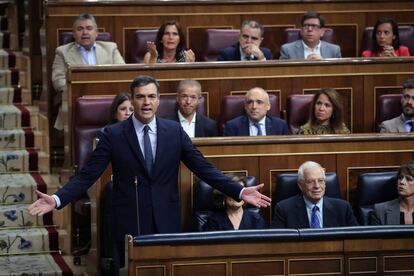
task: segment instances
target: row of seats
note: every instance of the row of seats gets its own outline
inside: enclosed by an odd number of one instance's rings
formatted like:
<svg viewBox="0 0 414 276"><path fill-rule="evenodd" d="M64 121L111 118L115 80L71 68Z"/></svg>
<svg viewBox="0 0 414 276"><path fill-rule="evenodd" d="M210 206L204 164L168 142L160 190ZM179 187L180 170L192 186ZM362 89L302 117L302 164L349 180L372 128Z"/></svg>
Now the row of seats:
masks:
<svg viewBox="0 0 414 276"><path fill-rule="evenodd" d="M107 124L110 116L109 111L109 107L114 96L103 96L101 97L81 97L77 99L76 105L76 111L73 118L73 138L72 142L73 148L74 163L81 169L87 157L91 151L93 138L99 129ZM274 95L269 95L271 106L268 114L272 116L280 117L280 114L287 120L291 133L297 133L298 128L308 120L308 116L313 94L306 94L304 95L290 95L287 99L286 111L280 112L279 107L279 98ZM241 115L244 113L244 95L227 95L222 98L220 115L218 119L218 124L221 132L223 131L225 123L229 120ZM376 120L377 126L381 122L388 119L393 118L401 114L400 94L386 94L379 96L377 103ZM160 100L160 105L157 111L157 115L161 117L168 118L174 117L177 108L175 95L161 95ZM204 97L202 97L198 106L197 112L207 115L207 103Z"/></svg>
<svg viewBox="0 0 414 276"><path fill-rule="evenodd" d="M237 29L205 29L205 39L204 48L202 51L204 61L216 61L220 50L237 43L240 31ZM133 37L130 41L129 50L130 48L129 55L125 59L127 63L143 63L143 58L147 50L146 41L155 41L157 30L159 29L147 29L145 30L138 30L134 32ZM399 27L400 43L408 47L411 53L414 53L414 27L410 25L401 25ZM363 33L363 37L361 45L361 52L372 48L372 37L373 27L366 27ZM296 28L287 28L285 31L285 43L292 42L300 39L300 29ZM321 40L332 43L337 44L334 30L330 28L326 28L324 35ZM67 43L73 41L72 32L61 32L59 39L59 44L62 45ZM112 40L111 34L106 32L99 32L97 40L110 41Z"/></svg>
<svg viewBox="0 0 414 276"><path fill-rule="evenodd" d="M397 183L397 175L396 171L385 171L387 172L364 173L359 175L357 187L358 192L358 209L356 209L356 215L358 220L361 225L369 225L368 216L369 212L373 210L374 204L391 200L398 197L396 185ZM207 220L208 216L215 212L220 211L214 203L213 188L202 180L195 183L194 196L194 214L195 230L202 231L203 227ZM294 173L278 175L275 195L272 200L274 204L297 194L301 193L297 185L298 174ZM339 181L335 172L326 172L326 191L324 195L335 198L341 198ZM256 179L252 176L246 176L246 186L256 186ZM246 210L250 212L260 212L260 209L251 205L247 205Z"/></svg>

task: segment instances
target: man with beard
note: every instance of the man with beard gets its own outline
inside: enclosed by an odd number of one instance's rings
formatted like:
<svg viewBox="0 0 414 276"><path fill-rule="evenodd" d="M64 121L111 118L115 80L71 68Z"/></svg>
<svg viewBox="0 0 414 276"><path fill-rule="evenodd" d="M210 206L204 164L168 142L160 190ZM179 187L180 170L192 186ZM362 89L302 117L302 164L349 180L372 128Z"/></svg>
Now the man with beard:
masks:
<svg viewBox="0 0 414 276"><path fill-rule="evenodd" d="M202 89L200 84L198 81L190 79L186 79L179 82L177 89L177 94L176 98L178 107L177 111L172 119L180 123L184 130L190 138L197 137L212 137L218 135L217 125L215 121L207 117L202 114L196 112L198 106L200 102L201 95Z"/></svg>
<svg viewBox="0 0 414 276"><path fill-rule="evenodd" d="M380 132L414 132L414 79L409 79L404 82L403 87L403 91L401 99L401 104L402 114L399 116L389 120L385 121L380 124Z"/></svg>
<svg viewBox="0 0 414 276"><path fill-rule="evenodd" d="M321 40L325 31L324 27L325 25L325 20L318 12L307 12L302 16L300 34L302 39L282 45L280 52L281 54L280 59L306 59L319 60L325 58L341 58L341 51L339 46Z"/></svg>

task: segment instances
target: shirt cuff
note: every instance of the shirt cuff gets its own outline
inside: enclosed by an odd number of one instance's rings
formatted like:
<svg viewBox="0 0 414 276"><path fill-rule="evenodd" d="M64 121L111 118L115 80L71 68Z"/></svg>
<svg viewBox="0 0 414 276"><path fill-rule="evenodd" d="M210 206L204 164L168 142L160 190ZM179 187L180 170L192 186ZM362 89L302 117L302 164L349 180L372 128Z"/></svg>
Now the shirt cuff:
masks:
<svg viewBox="0 0 414 276"><path fill-rule="evenodd" d="M61 204L61 202L59 198L59 197L54 194L52 196L56 203L56 207L54 208L59 208Z"/></svg>
<svg viewBox="0 0 414 276"><path fill-rule="evenodd" d="M239 194L239 199L242 199L242 195L244 191L246 188L245 187L243 188L242 189Z"/></svg>

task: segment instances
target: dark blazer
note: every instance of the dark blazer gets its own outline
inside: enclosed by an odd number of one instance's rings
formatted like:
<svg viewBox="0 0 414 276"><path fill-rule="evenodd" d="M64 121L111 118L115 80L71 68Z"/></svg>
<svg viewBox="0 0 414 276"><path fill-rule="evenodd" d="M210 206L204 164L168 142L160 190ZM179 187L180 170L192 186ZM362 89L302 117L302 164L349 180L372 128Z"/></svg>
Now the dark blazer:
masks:
<svg viewBox="0 0 414 276"><path fill-rule="evenodd" d="M140 148L131 116L128 120L106 127L103 135L96 148L82 170L61 189L56 192L61 201L61 208L80 196L98 179L111 161L113 174L113 222L116 241L123 241L125 234L138 235L138 214L139 220L140 234L180 232L181 226L178 181L179 166L181 161L202 180L210 184L215 188L238 200L242 186L232 181L209 163L205 159L193 144L178 122L157 117L157 145L152 176L148 173L143 155ZM136 188L139 196L137 197Z"/></svg>
<svg viewBox="0 0 414 276"><path fill-rule="evenodd" d="M399 198L393 200L385 202L375 204L373 212L369 214L370 224L375 225L397 225L401 224L401 218L400 203Z"/></svg>
<svg viewBox="0 0 414 276"><path fill-rule="evenodd" d="M218 136L218 130L216 121L213 120L201 114L197 113L196 114L195 135L195 137L211 137ZM175 121L179 122L178 112L179 111L175 112L175 116L171 119Z"/></svg>
<svg viewBox="0 0 414 276"><path fill-rule="evenodd" d="M208 218L204 227L204 231L216 231L231 230L235 230L232 224L225 211L221 211L223 212L218 212L214 213L210 216ZM257 229L265 229L265 224L264 220L259 213L251 212L247 210L244 210L242 219L238 230Z"/></svg>
<svg viewBox="0 0 414 276"><path fill-rule="evenodd" d="M224 49L220 50L217 61L240 61L241 59L240 50L240 45L241 44L237 43L233 45ZM267 61L268 60L273 60L273 55L269 48L260 47L260 49L263 53Z"/></svg>
<svg viewBox="0 0 414 276"><path fill-rule="evenodd" d="M271 224L271 228L293 228L297 229L304 228L310 228L305 202L302 194L297 195L281 201L275 205L273 219ZM325 195L323 203L323 228L331 227L354 226L358 225L353 213L352 208L348 202L341 199L330 198Z"/></svg>
<svg viewBox="0 0 414 276"><path fill-rule="evenodd" d="M224 136L250 136L249 125L249 118L245 115L243 115L226 122L224 130ZM286 121L279 118L275 117L266 116L265 124L266 130L266 135L288 135L288 127Z"/></svg>

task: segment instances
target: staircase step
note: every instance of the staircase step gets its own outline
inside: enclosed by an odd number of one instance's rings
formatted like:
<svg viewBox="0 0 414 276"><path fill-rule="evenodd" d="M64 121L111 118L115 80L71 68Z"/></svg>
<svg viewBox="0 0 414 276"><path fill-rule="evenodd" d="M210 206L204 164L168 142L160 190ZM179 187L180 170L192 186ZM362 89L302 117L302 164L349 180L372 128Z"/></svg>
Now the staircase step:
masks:
<svg viewBox="0 0 414 276"><path fill-rule="evenodd" d="M73 274L61 255L57 253L51 254L41 254L23 255L19 255L4 257L0 257L0 266L2 269L0 273L1 276L6 275L33 275L52 276L59 275L68 276Z"/></svg>
<svg viewBox="0 0 414 276"><path fill-rule="evenodd" d="M45 228L28 228L6 229L0 229L0 254L26 254L32 252L48 252L52 250L58 250L56 242L51 248L51 242L49 242L49 235L52 239L57 238L57 233L55 230L49 231ZM54 234L56 237L52 237Z"/></svg>

